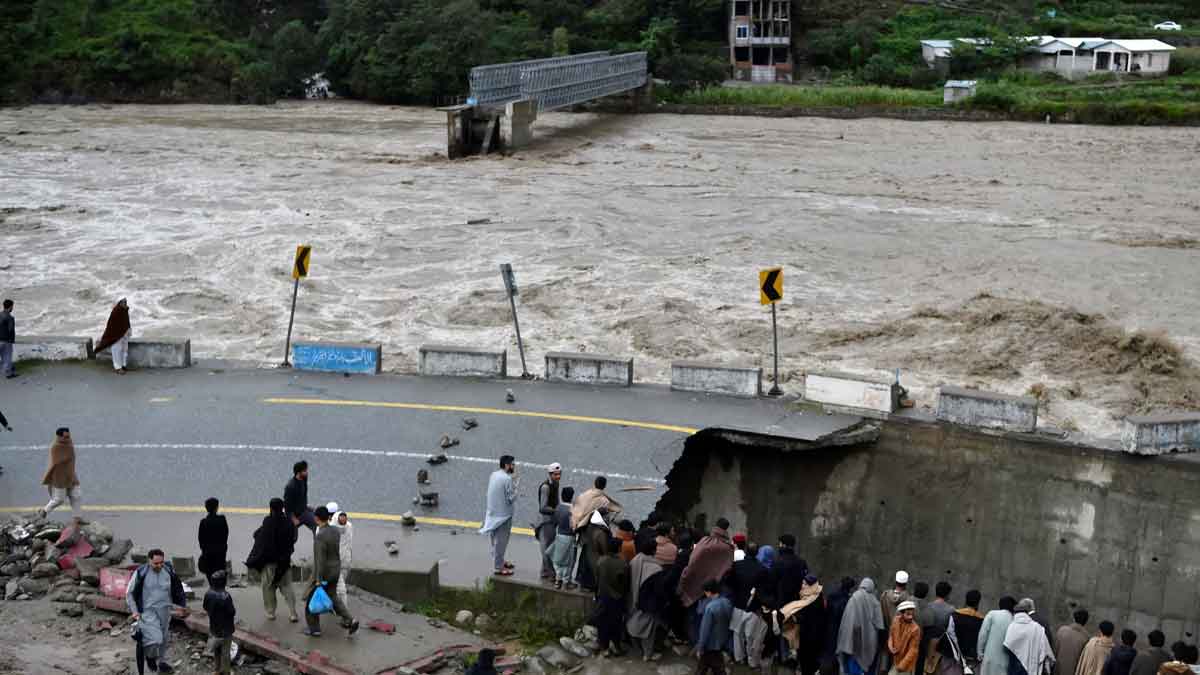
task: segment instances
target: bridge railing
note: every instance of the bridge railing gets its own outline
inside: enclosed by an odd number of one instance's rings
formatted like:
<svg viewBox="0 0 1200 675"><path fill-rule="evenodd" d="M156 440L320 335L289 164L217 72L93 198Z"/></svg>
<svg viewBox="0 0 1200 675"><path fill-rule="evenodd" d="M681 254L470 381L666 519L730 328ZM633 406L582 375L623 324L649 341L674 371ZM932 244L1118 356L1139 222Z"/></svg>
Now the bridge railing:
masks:
<svg viewBox="0 0 1200 675"><path fill-rule="evenodd" d="M469 80L472 103L483 106L500 106L513 101L521 100L521 75L523 71L533 67L575 64L605 58L611 54L607 51L598 51L574 55L481 66L470 69Z"/></svg>
<svg viewBox="0 0 1200 675"><path fill-rule="evenodd" d="M534 100L539 111L551 110L577 104L640 87L646 84L648 64L646 51L570 62L539 64L520 70L519 98Z"/></svg>

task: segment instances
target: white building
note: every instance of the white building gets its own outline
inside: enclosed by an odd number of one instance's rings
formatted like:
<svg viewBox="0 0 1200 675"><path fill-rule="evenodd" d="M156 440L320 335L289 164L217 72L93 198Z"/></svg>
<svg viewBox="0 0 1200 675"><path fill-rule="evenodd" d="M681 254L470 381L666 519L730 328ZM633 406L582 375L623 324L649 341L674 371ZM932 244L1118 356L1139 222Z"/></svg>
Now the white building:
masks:
<svg viewBox="0 0 1200 675"><path fill-rule="evenodd" d="M1176 48L1161 41L1152 39L1111 39L1099 37L1070 37L1036 36L1026 38L1030 44L1028 52L1021 62L1021 67L1036 71L1055 72L1066 78L1085 77L1094 72L1121 72L1148 75L1165 75L1169 68L1171 54ZM990 43L987 39L973 38L961 38L950 40L921 40L923 58L932 69L947 63L956 43L974 45L978 49Z"/></svg>

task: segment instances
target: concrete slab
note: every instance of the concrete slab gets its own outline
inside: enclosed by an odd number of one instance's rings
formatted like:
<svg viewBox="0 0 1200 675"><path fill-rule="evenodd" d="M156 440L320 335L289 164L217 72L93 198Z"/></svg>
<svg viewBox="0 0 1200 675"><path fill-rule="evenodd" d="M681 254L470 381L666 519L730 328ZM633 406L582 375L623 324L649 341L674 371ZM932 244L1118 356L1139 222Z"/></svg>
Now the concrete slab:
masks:
<svg viewBox="0 0 1200 675"><path fill-rule="evenodd" d="M970 426L1017 432L1032 432L1036 429L1038 404L1037 398L1013 396L954 386L943 386L938 389L937 420Z"/></svg>
<svg viewBox="0 0 1200 675"><path fill-rule="evenodd" d="M507 376L507 350L492 350L442 344L430 344L419 347L419 372L424 376L444 376L495 377L502 378Z"/></svg>
<svg viewBox="0 0 1200 675"><path fill-rule="evenodd" d="M895 412L899 407L900 387L893 380L836 372L810 372L805 375L805 399L822 405L825 409L885 419Z"/></svg>
<svg viewBox="0 0 1200 675"><path fill-rule="evenodd" d="M163 369L186 368L192 366L190 339L180 338L139 338L130 340L127 362L128 367L142 369ZM109 348L95 354L98 360L106 360L112 358Z"/></svg>
<svg viewBox="0 0 1200 675"><path fill-rule="evenodd" d="M34 360L48 360L52 361L69 360L86 360L93 357L93 343L91 338L85 337L55 336L30 336L18 336L13 349L13 358L15 362Z"/></svg>
<svg viewBox="0 0 1200 675"><path fill-rule="evenodd" d="M1200 449L1200 413L1171 413L1154 415L1134 416L1126 418L1123 425L1122 440L1122 449L1129 453L1143 455L1157 455L1178 452L1193 452Z"/></svg>
<svg viewBox="0 0 1200 675"><path fill-rule="evenodd" d="M291 363L296 370L377 375L382 372L382 345L375 344L325 342L300 342L292 343Z"/></svg>
<svg viewBox="0 0 1200 675"><path fill-rule="evenodd" d="M756 397L762 395L762 368L746 367L691 361L674 361L671 365L671 386L672 390L719 394L743 397Z"/></svg>
<svg viewBox="0 0 1200 675"><path fill-rule="evenodd" d="M545 376L548 381L623 386L631 386L633 382L633 358L593 354L558 352L552 352L545 355Z"/></svg>

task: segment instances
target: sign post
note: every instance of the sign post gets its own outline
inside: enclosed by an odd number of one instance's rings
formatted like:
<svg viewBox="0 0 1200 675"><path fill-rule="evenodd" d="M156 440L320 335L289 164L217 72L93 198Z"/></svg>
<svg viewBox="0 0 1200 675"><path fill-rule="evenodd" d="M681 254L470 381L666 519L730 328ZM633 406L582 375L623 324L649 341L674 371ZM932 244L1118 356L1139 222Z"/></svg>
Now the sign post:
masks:
<svg viewBox="0 0 1200 675"><path fill-rule="evenodd" d="M509 298L513 316L515 329L522 368L522 379L528 379L531 377L527 370L517 311L515 304L515 298L518 292L512 267L510 263L505 263L500 266L507 294Z"/></svg>
<svg viewBox="0 0 1200 675"><path fill-rule="evenodd" d="M307 277L312 247L308 245L299 245L296 251L292 273L294 281L293 295L285 348L283 367L290 367L290 342L292 334L298 290L299 280Z"/></svg>
<svg viewBox="0 0 1200 675"><path fill-rule="evenodd" d="M773 335L774 369L774 380L772 388L767 393L771 396L781 396L783 392L779 385L779 353L776 303L783 298L783 270L781 266L760 271L759 275L760 297L760 304L771 306Z"/></svg>

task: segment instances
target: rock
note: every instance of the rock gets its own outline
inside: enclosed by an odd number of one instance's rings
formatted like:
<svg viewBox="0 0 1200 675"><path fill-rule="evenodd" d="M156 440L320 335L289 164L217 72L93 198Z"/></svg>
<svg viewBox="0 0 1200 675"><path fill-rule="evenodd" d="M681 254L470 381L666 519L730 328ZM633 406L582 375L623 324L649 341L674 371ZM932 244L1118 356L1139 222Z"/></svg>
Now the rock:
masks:
<svg viewBox="0 0 1200 675"><path fill-rule="evenodd" d="M474 623L475 627L480 628L485 628L491 625L492 620L491 617L485 614L481 614L475 618Z"/></svg>
<svg viewBox="0 0 1200 675"><path fill-rule="evenodd" d="M22 549L9 554L0 559L0 566L5 566L14 562L25 561L30 558L30 551ZM43 541L43 547L45 544Z"/></svg>
<svg viewBox="0 0 1200 675"><path fill-rule="evenodd" d="M459 611L455 616L455 623L461 626L466 626L472 623L475 618L474 614L470 611L465 609Z"/></svg>
<svg viewBox="0 0 1200 675"><path fill-rule="evenodd" d="M77 582L80 580L81 575L76 567L72 567L62 571L62 578L71 580Z"/></svg>
<svg viewBox="0 0 1200 675"><path fill-rule="evenodd" d="M30 595L41 595L46 593L49 589L50 585L48 580L44 579L35 579L27 577L18 581L18 588L22 593Z"/></svg>
<svg viewBox="0 0 1200 675"><path fill-rule="evenodd" d="M62 528L51 526L39 530L35 536L36 538L48 541L57 541L60 537L62 533Z"/></svg>
<svg viewBox="0 0 1200 675"><path fill-rule="evenodd" d="M49 597L50 600L56 602L75 602L78 594L75 588L67 588L63 587L54 589L50 592Z"/></svg>
<svg viewBox="0 0 1200 675"><path fill-rule="evenodd" d="M14 599L20 601L27 601L33 598L28 594L22 593Z"/></svg>
<svg viewBox="0 0 1200 675"><path fill-rule="evenodd" d="M559 641L561 647L575 656L581 658L588 658L592 656L592 652L580 643L569 637L562 637Z"/></svg>
<svg viewBox="0 0 1200 675"><path fill-rule="evenodd" d="M19 592L18 580L9 580L5 587L4 600L8 601L15 599Z"/></svg>
<svg viewBox="0 0 1200 675"><path fill-rule="evenodd" d="M78 603L70 603L68 604L61 604L58 608L58 614L64 616L75 618L83 616L83 607Z"/></svg>
<svg viewBox="0 0 1200 675"><path fill-rule="evenodd" d="M506 402L511 403L515 402L516 398L513 390L510 388L506 390L505 398Z"/></svg>
<svg viewBox="0 0 1200 675"><path fill-rule="evenodd" d="M128 539L115 539L112 543L108 550L104 555L109 564L114 565L121 563L130 552L133 547L132 541Z"/></svg>
<svg viewBox="0 0 1200 675"><path fill-rule="evenodd" d="M94 521L83 527L82 533L86 537L93 547L98 549L112 542L114 537L112 530L106 526L98 522Z"/></svg>
<svg viewBox="0 0 1200 675"><path fill-rule="evenodd" d="M547 665L542 659L537 656L524 658L523 665L525 670L533 675L548 675Z"/></svg>
<svg viewBox="0 0 1200 675"><path fill-rule="evenodd" d="M598 641L598 630L595 626L589 625L583 625L575 634L574 639L578 642L587 644L586 643L594 642Z"/></svg>
<svg viewBox="0 0 1200 675"><path fill-rule="evenodd" d="M20 560L0 567L0 574L10 577L18 577L29 573L32 568L28 560Z"/></svg>
<svg viewBox="0 0 1200 675"><path fill-rule="evenodd" d="M85 558L76 561L76 568L79 572L80 576L80 580L92 586L99 586L99 580L100 570L109 564L107 560L103 558Z"/></svg>
<svg viewBox="0 0 1200 675"><path fill-rule="evenodd" d="M406 511L401 517L401 521L402 525L406 526L411 527L416 525L416 519L412 511Z"/></svg>
<svg viewBox="0 0 1200 675"><path fill-rule="evenodd" d="M686 645L676 645L672 648L675 654L680 657L687 657L692 651L692 649Z"/></svg>
<svg viewBox="0 0 1200 675"><path fill-rule="evenodd" d="M59 573L59 568L57 564L49 562L41 563L32 569L31 576L35 578L49 578L56 577Z"/></svg>
<svg viewBox="0 0 1200 675"><path fill-rule="evenodd" d="M570 653L563 649L557 645L551 644L542 648L536 653L536 657L542 660L550 666L561 669L573 667L579 663L578 659Z"/></svg>
<svg viewBox="0 0 1200 675"><path fill-rule="evenodd" d="M130 552L130 558L133 563L142 564L148 562L147 549L135 547Z"/></svg>
<svg viewBox="0 0 1200 675"><path fill-rule="evenodd" d="M439 444L442 449L446 449L455 446L459 445L459 440L446 434L443 434L440 439Z"/></svg>
<svg viewBox="0 0 1200 675"><path fill-rule="evenodd" d="M476 419L472 417L467 417L462 420L462 428L465 430L470 430L475 428L479 425Z"/></svg>

